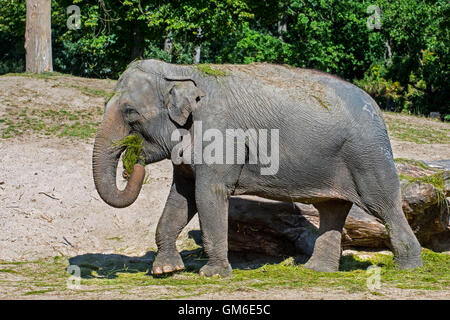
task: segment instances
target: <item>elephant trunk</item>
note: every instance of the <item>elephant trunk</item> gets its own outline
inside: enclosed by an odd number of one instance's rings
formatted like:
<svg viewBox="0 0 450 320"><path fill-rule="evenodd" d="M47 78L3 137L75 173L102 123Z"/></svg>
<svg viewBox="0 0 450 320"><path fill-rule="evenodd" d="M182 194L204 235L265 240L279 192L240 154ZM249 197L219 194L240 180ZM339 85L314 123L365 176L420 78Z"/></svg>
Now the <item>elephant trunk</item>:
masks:
<svg viewBox="0 0 450 320"><path fill-rule="evenodd" d="M118 190L116 182L116 175L118 162L121 154L126 148L113 146L113 142L124 138L128 132L122 120L119 112L115 106L111 106L106 113L101 126L95 140L93 155L93 175L95 186L101 198L108 204L117 208L123 208L132 204L137 198L142 186L145 174L145 167L139 164L136 164L132 173L124 190Z"/></svg>

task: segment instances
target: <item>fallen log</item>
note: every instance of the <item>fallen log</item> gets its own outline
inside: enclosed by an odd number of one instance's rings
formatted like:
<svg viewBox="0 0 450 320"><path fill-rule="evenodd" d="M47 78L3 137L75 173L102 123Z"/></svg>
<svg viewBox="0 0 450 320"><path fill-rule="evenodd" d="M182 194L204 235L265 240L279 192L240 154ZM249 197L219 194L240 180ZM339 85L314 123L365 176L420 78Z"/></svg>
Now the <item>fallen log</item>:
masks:
<svg viewBox="0 0 450 320"><path fill-rule="evenodd" d="M230 202L229 217L229 251L261 253L272 256L311 255L318 235L319 219L319 213L313 206L299 203L289 203L274 201L248 196L234 197ZM422 246L438 251L450 251L449 201L446 197L450 196L450 172L438 171L407 162L397 163L397 168L400 174L403 206L403 210L408 221ZM344 226L342 241L343 248L361 248L384 249L391 248L384 225L376 218L366 213L354 205L351 210ZM439 178L438 184L434 183L434 178ZM433 176L439 173L439 177Z"/></svg>

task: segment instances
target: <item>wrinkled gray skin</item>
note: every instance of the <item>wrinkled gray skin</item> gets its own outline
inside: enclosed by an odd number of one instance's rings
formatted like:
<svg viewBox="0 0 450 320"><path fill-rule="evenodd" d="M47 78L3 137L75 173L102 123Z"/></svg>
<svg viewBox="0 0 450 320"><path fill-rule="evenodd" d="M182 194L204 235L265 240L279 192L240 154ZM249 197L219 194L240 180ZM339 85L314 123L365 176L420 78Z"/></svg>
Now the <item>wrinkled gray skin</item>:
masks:
<svg viewBox="0 0 450 320"><path fill-rule="evenodd" d="M420 246L402 212L400 188L387 131L379 108L369 95L353 85L333 76L316 71L266 64L211 66L226 71L226 76L216 77L204 74L194 66L173 65L155 60L133 62L120 78L114 96L107 102L103 122L95 141L93 160L94 181L100 195L106 203L116 207L124 207L132 204L139 194L144 174L143 166L137 164L125 190L118 190L116 184L116 171L118 160L123 149L111 147L111 142L133 133L141 135L144 139L145 164L170 159L172 150L177 143L170 140L173 130L180 128L189 129L193 137L194 121L202 120L203 129L216 128L223 132L228 128L279 129L279 171L274 175L260 175L260 165L241 164L227 165L185 164L174 166L172 187L157 228L156 237L158 252L152 271L155 275L183 269L184 265L175 245L177 236L198 211L204 245L209 261L200 271L201 276L230 275L232 270L227 258L228 198L233 195L249 194L277 200L311 203L320 211L320 228L313 254L305 267L319 271L338 271L341 252L341 231L352 203L382 220L387 227L396 263L401 269L421 266Z"/></svg>

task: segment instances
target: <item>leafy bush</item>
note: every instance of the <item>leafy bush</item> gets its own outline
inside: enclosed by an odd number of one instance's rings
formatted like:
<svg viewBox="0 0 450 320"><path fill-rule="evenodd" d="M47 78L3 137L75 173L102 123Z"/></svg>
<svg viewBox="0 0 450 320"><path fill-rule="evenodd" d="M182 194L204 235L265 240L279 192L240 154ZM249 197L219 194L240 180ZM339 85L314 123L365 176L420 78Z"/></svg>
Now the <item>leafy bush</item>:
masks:
<svg viewBox="0 0 450 320"><path fill-rule="evenodd" d="M290 49L290 45L284 42L279 38L267 33L262 33L251 29L248 24L245 24L240 33L239 33L230 41L234 42L233 46L227 46L217 58L218 62L227 62L248 64L254 62L262 62L287 63Z"/></svg>

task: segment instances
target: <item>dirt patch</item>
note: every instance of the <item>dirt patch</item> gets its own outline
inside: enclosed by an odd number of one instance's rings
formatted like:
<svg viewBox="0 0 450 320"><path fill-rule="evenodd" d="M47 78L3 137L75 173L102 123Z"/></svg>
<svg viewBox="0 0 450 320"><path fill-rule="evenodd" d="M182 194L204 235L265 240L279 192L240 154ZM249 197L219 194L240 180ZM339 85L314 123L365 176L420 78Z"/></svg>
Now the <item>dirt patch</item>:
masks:
<svg viewBox="0 0 450 320"><path fill-rule="evenodd" d="M389 287L385 287L375 292L362 292L352 293L345 290L334 290L317 288L311 287L312 288L294 289L286 289L256 290L252 290L237 292L226 294L218 292L197 296L190 299L223 300L229 299L232 300L406 300L431 300L446 299L442 292L438 291L416 290L406 290Z"/></svg>
<svg viewBox="0 0 450 320"><path fill-rule="evenodd" d="M445 160L450 159L450 144L419 144L411 142L405 141L396 140L391 138L391 144L394 156L394 158L402 158L427 161L432 160Z"/></svg>
<svg viewBox="0 0 450 320"><path fill-rule="evenodd" d="M143 186L142 192L135 204L125 209L115 209L105 204L99 197L94 187L91 167L92 141L74 143L61 138L42 139L23 137L18 139L3 141L0 146L0 153L5 155L0 163L0 227L1 260L23 260L60 255L74 255L91 252L114 252L142 254L150 248L155 247L154 236L157 221L162 211L171 183L171 163L167 161L146 167L150 181ZM118 178L119 185L124 186L125 180Z"/></svg>
<svg viewBox="0 0 450 320"><path fill-rule="evenodd" d="M75 77L67 77L57 76L44 79L18 76L0 76L0 94L2 98L0 102L1 106L0 112L4 112L8 106L17 107L27 107L31 108L36 107L42 109L54 108L58 109L65 108L74 110L102 108L105 98L112 92L115 85L115 81L109 80L90 79Z"/></svg>
<svg viewBox="0 0 450 320"><path fill-rule="evenodd" d="M126 294L121 293L109 290L103 286L91 287L89 292L78 292L75 290L65 292L62 294L56 291L47 291L43 290L27 291L31 294L23 295L19 295L12 292L3 292L0 288L0 295L1 299L40 300L63 300L67 299L86 300L137 300L151 300L157 297L164 299L166 294L172 299L195 300L446 300L447 296L440 291L414 290L407 290L387 287L380 290L375 293L368 291L366 292L350 293L346 290L334 290L318 288L313 287L300 289L240 290L240 292L228 293L219 292L202 294L197 296L182 296L178 298L174 298L170 297L173 290L164 286L154 287L137 287L131 290L127 290Z"/></svg>

